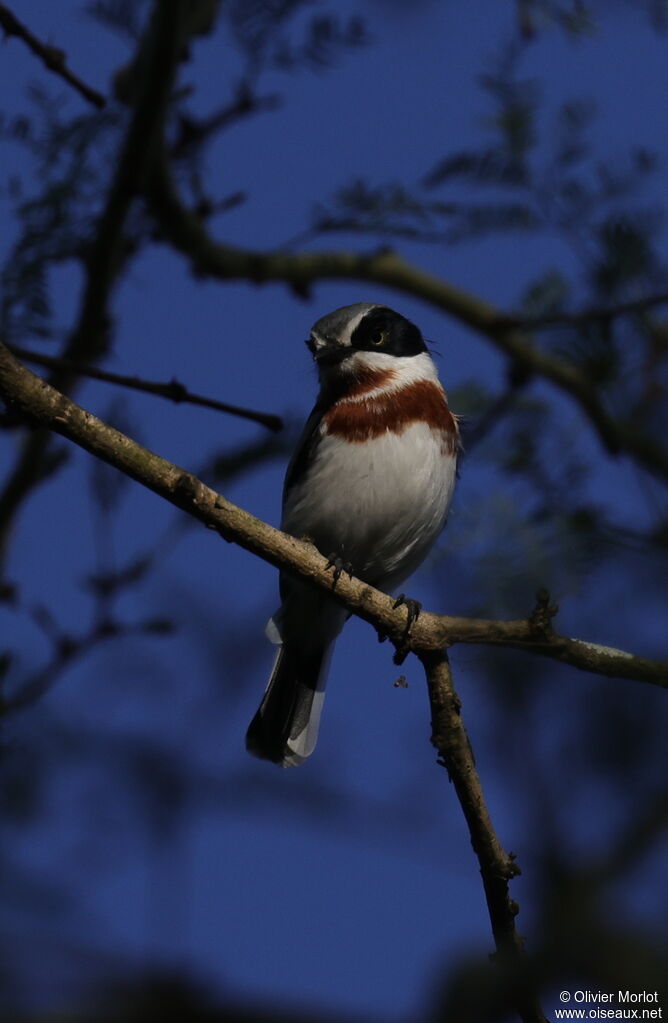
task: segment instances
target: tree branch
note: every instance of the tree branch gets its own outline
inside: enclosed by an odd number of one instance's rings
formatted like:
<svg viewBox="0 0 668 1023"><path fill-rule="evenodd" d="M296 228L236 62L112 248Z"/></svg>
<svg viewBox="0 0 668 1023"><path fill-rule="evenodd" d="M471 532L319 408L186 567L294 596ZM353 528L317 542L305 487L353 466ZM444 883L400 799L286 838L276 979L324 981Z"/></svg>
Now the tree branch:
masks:
<svg viewBox="0 0 668 1023"><path fill-rule="evenodd" d="M200 218L182 203L170 176L165 153L156 164L146 198L165 238L190 259L196 273L225 280L244 280L258 284L274 281L287 283L303 298L315 282L328 279L345 279L370 281L422 299L486 337L510 359L515 369L523 376L542 376L575 401L595 429L604 448L612 454L626 453L651 472L668 480L668 449L661 443L642 433L631 423L623 421L607 411L599 395L585 374L567 361L542 350L531 336L520 330L508 327L501 312L481 299L408 263L390 249L378 250L369 254L329 251L304 253L251 251L217 243L209 234Z"/></svg>
<svg viewBox="0 0 668 1023"><path fill-rule="evenodd" d="M66 65L67 58L65 53L57 47L43 43L31 33L4 4L0 4L0 26L7 36L14 36L23 40L32 52L38 56L49 70L57 74L71 85L87 100L99 108L105 108L107 99L100 93L90 87L74 74Z"/></svg>
<svg viewBox="0 0 668 1023"><path fill-rule="evenodd" d="M553 630L546 595L540 596L538 606L527 620L499 621L437 615L423 612L405 637L405 613L387 596L362 581L341 577L334 588L327 562L313 546L285 534L240 509L186 471L148 450L87 412L22 365L4 345L0 344L0 395L15 409L43 426L62 435L150 489L233 542L270 563L332 594L341 604L389 637L402 657L410 650L420 655L441 650L456 643L473 643L517 648L597 674L646 682L668 689L668 662L646 659L627 652L559 635Z"/></svg>
<svg viewBox="0 0 668 1023"><path fill-rule="evenodd" d="M522 939L515 928L515 920L520 908L509 895L509 881L521 872L513 854L507 854L500 843L489 814L470 743L461 716L461 702L455 689L447 655L443 650L420 655L426 674L432 717L432 743L438 751L440 764L447 769L466 819L473 848L478 860L497 952L497 960L503 971L504 978L513 992L513 998L523 1023L546 1023L529 970Z"/></svg>
<svg viewBox="0 0 668 1023"><path fill-rule="evenodd" d="M184 385L174 378L167 382L146 381L135 376L122 375L72 361L27 350L15 345L7 346L18 358L49 368L75 371L77 375L86 377L166 398L176 403L187 403L220 411L256 422L275 432L283 429L283 421L279 416L243 408L190 392Z"/></svg>

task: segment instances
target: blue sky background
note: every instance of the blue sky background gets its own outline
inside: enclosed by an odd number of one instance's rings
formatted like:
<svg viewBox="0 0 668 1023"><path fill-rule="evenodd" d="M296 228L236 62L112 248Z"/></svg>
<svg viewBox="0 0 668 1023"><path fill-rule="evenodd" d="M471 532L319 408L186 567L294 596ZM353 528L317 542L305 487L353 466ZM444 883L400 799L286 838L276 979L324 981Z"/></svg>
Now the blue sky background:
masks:
<svg viewBox="0 0 668 1023"><path fill-rule="evenodd" d="M246 758L243 735L264 687L273 654L262 629L277 600L275 570L197 527L174 531L175 513L155 496L131 484L104 530L118 564L164 537L159 570L119 602L125 619L167 614L182 621L174 638L128 638L101 648L69 670L38 707L9 725L11 746L29 771L49 772L49 793L33 825L16 826L6 853L27 884L15 886L5 911L22 998L57 1007L77 998L100 965L165 963L192 972L233 1000L327 1010L391 1022L417 1017L450 967L492 948L478 871L457 803L429 745L429 713L420 669L407 661L408 689L392 687L399 672L367 626L351 621L337 646L318 751L302 770L281 772ZM363 14L374 40L326 74L268 75L265 88L283 93L282 109L248 120L216 141L207 158L208 186L216 196L247 191L249 202L215 222L215 233L238 245L272 248L306 227L311 206L355 177L415 183L443 154L480 144L490 107L477 82L515 23L512 3L367 3L338 3L337 11ZM488 343L415 300L356 283L318 284L309 303L299 302L283 287L195 282L180 256L154 247L135 263L115 298L116 342L107 368L153 379L177 378L196 391L301 421L312 407L316 380L303 342L314 319L340 305L366 299L385 301L415 321L438 348L441 377L451 392L472 380L503 386L505 364ZM539 33L522 63L525 77L538 77L548 112L572 96L593 96L600 111L592 132L600 154L616 158L632 144L666 153L667 38L652 31L643 17L622 3L606 5L597 34L574 44L552 29ZM7 572L21 581L23 600L53 606L66 629L84 627L91 609L80 582L95 560L99 523L85 492L92 470L87 456L77 451L65 471L31 497L19 521ZM530 839L536 804L508 780L521 770L521 752L496 734L482 652L462 646L452 657L467 720L497 831L525 868L512 891L522 907L520 931L532 934ZM561 630L658 657L665 627L640 559L562 583ZM466 462L448 529L437 554L410 584L410 593L436 612L468 613L479 581L467 575L468 543L505 543L502 515L486 502L509 495L484 458ZM448 247L401 246L420 265L508 310L539 268L578 266L563 239L509 237ZM214 451L234 449L261 434L253 424L145 396L125 395L127 431L167 458L195 471ZM123 42L81 13L80 3L34 1L16 10L38 36L66 49L73 70L103 92L127 52ZM195 797L181 819L151 819L145 795L120 781L111 751L106 767L95 754L146 739L184 755ZM540 720L521 722L555 768L582 737L571 735L569 701L641 698L659 710L659 695L629 684L550 672ZM221 32L199 43L180 80L196 85L196 110L207 113L227 97L240 69L239 57ZM587 439L591 492L628 522L647 516L647 496L632 468L605 459ZM43 69L18 41L10 40L0 49L0 86L7 108L29 110L24 88L34 81L62 96L68 111L84 103ZM570 790L562 821L576 848L598 849L620 811L608 789ZM278 523L284 461L278 460L226 487L226 495L266 521ZM19 668L28 672L48 657L48 643L24 617L1 606L1 627L24 650ZM635 917L658 927L658 858L623 896ZM66 330L76 312L79 269L64 266L52 278L57 322ZM91 381L79 388L78 401L104 417L118 394ZM36 877L66 892L64 905L30 904ZM528 613L537 582L529 568L507 613ZM587 428L570 402L552 398L579 444ZM29 172L24 153L6 146L3 176ZM646 200L662 199L664 167L647 185ZM345 247L356 240L334 237L317 244Z"/></svg>

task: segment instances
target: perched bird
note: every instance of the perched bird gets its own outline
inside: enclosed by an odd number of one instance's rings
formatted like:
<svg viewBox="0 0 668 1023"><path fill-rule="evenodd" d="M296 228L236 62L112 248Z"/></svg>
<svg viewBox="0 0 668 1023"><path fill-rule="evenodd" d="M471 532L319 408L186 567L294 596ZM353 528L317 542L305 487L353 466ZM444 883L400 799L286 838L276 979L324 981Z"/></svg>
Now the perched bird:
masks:
<svg viewBox="0 0 668 1023"><path fill-rule="evenodd" d="M308 538L330 562L387 593L395 590L420 565L444 524L454 488L459 440L458 427L419 328L402 316L380 303L357 303L340 308L316 321L307 343L319 370L320 392L285 476L281 529L297 538ZM349 614L326 594L283 574L280 579L281 607L267 625L268 638L280 645L263 700L247 731L246 744L250 753L284 766L300 765L313 751L317 737L327 671L333 645Z"/></svg>

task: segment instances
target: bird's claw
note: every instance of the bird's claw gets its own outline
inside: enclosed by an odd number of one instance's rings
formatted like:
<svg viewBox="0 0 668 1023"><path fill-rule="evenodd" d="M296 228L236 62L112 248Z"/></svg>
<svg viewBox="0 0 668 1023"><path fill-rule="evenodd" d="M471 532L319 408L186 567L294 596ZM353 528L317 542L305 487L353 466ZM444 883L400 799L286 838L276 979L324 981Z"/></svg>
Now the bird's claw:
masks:
<svg viewBox="0 0 668 1023"><path fill-rule="evenodd" d="M406 606L407 612L406 635L410 634L413 624L417 621L422 609L422 604L418 601L412 598L407 597L402 593L396 599L393 604L393 608L396 609L401 606Z"/></svg>
<svg viewBox="0 0 668 1023"><path fill-rule="evenodd" d="M422 604L418 601L412 598L407 597L402 593L396 599L393 604L393 608L396 609L402 605L406 607L407 611L407 618L406 625L402 639L401 644L397 646L393 660L395 664L399 665L403 663L407 656L409 651L409 647L408 643L413 624L417 621L422 609Z"/></svg>
<svg viewBox="0 0 668 1023"><path fill-rule="evenodd" d="M331 554L327 560L326 570L333 569L333 587L334 589L344 571L352 580L353 576L352 564L344 559L339 555L335 554Z"/></svg>

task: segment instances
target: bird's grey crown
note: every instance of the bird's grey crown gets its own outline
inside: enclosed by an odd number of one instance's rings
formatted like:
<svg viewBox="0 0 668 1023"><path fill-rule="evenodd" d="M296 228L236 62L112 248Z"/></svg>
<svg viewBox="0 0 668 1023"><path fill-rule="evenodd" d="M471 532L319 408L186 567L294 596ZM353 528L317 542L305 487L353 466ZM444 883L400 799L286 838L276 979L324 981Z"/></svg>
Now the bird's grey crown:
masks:
<svg viewBox="0 0 668 1023"><path fill-rule="evenodd" d="M340 344L350 344L352 329L371 310L378 307L378 303L360 302L341 307L320 318L313 326L311 332L312 336L327 342L334 342Z"/></svg>

